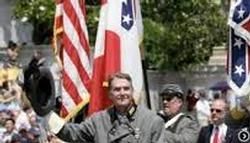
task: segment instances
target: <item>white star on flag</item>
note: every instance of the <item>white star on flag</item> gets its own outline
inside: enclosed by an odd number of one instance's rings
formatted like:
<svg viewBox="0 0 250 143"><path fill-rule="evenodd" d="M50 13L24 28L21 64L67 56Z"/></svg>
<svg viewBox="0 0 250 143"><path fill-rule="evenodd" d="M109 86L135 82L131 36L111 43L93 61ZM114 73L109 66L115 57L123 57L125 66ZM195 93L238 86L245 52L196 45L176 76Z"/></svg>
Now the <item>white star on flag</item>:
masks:
<svg viewBox="0 0 250 143"><path fill-rule="evenodd" d="M236 69L234 73L235 74L239 74L240 78L243 72L244 73L245 72L242 67L242 65L238 66L236 65L235 67Z"/></svg>
<svg viewBox="0 0 250 143"><path fill-rule="evenodd" d="M238 12L239 16L238 14L238 18L241 18L239 19L243 18L243 16L245 12L242 7L241 7L239 11Z"/></svg>
<svg viewBox="0 0 250 143"><path fill-rule="evenodd" d="M239 38L235 38L235 42L233 46L238 47L240 49L242 44L243 44L242 40Z"/></svg>
<svg viewBox="0 0 250 143"><path fill-rule="evenodd" d="M123 22L126 22L128 25L132 19L131 19L129 14L125 15L127 16L123 16Z"/></svg>

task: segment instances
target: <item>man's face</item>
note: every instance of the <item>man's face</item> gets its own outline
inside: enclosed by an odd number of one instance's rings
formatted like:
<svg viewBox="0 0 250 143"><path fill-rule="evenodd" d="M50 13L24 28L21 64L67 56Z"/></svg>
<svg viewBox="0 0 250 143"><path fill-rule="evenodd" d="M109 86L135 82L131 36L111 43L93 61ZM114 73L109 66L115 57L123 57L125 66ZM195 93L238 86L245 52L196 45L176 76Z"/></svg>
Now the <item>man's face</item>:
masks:
<svg viewBox="0 0 250 143"><path fill-rule="evenodd" d="M14 123L10 120L7 120L5 124L5 127L8 132L12 132L13 131L15 126L14 127Z"/></svg>
<svg viewBox="0 0 250 143"><path fill-rule="evenodd" d="M15 50L7 49L7 54L11 60L15 60L16 59L18 55L17 50Z"/></svg>
<svg viewBox="0 0 250 143"><path fill-rule="evenodd" d="M218 125L222 124L224 121L226 114L226 103L224 101L220 100L216 100L212 103L211 108L211 120L213 124Z"/></svg>
<svg viewBox="0 0 250 143"><path fill-rule="evenodd" d="M170 117L172 117L179 113L181 109L183 103L181 99L175 96L163 95L162 99L163 105L163 110L165 114L166 115Z"/></svg>
<svg viewBox="0 0 250 143"><path fill-rule="evenodd" d="M125 109L129 107L133 102L133 89L131 83L127 80L126 79L114 78L111 83L110 91L109 96L114 105L117 109Z"/></svg>

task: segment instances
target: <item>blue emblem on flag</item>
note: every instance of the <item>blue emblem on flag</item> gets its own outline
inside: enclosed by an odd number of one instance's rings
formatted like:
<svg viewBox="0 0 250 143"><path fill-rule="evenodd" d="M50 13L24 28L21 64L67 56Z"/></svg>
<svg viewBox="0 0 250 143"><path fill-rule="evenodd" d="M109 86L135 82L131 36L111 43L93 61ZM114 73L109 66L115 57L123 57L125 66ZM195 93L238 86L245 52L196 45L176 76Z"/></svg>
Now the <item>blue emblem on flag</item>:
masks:
<svg viewBox="0 0 250 143"><path fill-rule="evenodd" d="M133 8L132 0L122 0L122 8L121 23L122 27L126 29L126 30L130 30L134 23Z"/></svg>

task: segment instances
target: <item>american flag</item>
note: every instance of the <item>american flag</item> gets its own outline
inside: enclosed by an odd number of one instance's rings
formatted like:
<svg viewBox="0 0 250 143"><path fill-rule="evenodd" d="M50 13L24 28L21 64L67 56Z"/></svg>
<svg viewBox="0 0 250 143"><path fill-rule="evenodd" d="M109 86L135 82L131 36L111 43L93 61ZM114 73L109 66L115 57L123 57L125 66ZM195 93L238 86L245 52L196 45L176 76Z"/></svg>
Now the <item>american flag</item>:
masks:
<svg viewBox="0 0 250 143"><path fill-rule="evenodd" d="M56 0L56 11L54 23L54 49L55 53L60 55L60 59L62 64L62 97L61 116L67 120L74 116L89 100L90 85L92 68L91 69L90 56L90 49L88 39L88 35L85 20L86 15L85 8L85 0ZM57 43L60 43L60 47L59 47Z"/></svg>
<svg viewBox="0 0 250 143"><path fill-rule="evenodd" d="M106 108L112 104L108 98L106 90L106 82L109 75L118 72L129 73L133 80L134 89L135 93L134 97L137 99L139 98L142 91L143 86L142 65L139 45L142 38L142 23L140 7L140 0L103 0L100 13L100 17L98 30L95 48L94 59L92 84L91 97L89 107L89 114L93 113Z"/></svg>
<svg viewBox="0 0 250 143"><path fill-rule="evenodd" d="M250 86L249 65L249 54L250 32L249 34L250 28L250 1L248 0L239 0L234 3L232 3L228 23L230 25L229 38L228 60L228 80L230 87L234 90L237 95L242 96L248 94Z"/></svg>

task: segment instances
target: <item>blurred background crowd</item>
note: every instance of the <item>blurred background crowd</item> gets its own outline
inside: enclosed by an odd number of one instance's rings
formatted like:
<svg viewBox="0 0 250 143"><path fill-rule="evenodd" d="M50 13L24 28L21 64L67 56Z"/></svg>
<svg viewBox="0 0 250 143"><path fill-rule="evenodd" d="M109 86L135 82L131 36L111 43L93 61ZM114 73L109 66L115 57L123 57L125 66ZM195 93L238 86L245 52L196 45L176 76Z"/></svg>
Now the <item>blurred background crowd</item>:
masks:
<svg viewBox="0 0 250 143"><path fill-rule="evenodd" d="M40 142L45 143L45 142L52 143L62 143L59 139L50 133L46 131L42 124L42 120L36 114L31 107L22 89L20 81L22 81L20 74L22 71L23 66L21 64L18 60L18 55L20 48L16 43L10 41L6 50L6 57L0 61L0 139L0 143L36 143Z"/></svg>

